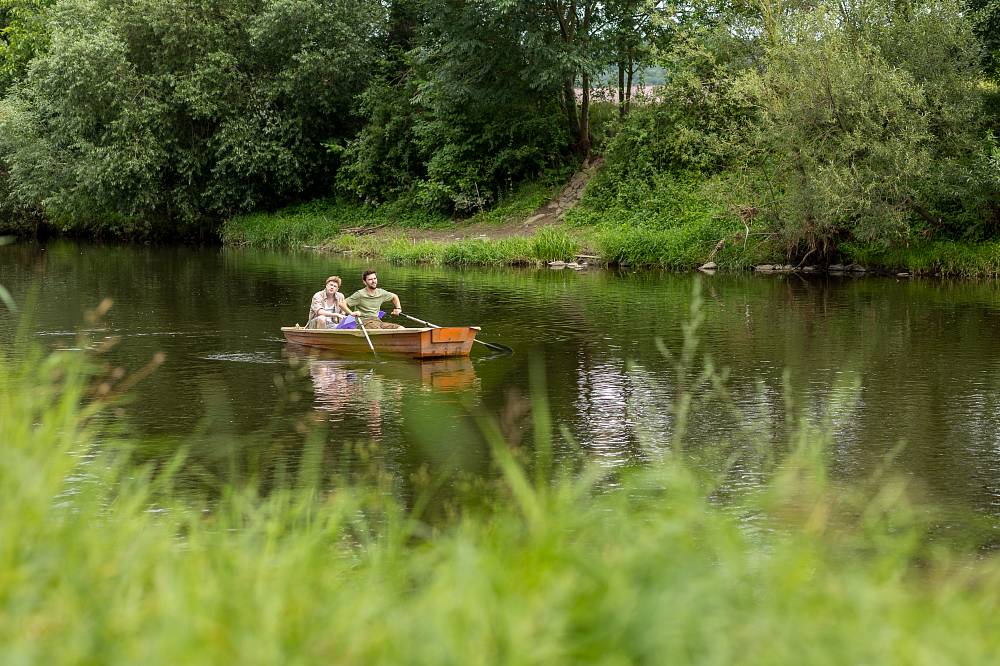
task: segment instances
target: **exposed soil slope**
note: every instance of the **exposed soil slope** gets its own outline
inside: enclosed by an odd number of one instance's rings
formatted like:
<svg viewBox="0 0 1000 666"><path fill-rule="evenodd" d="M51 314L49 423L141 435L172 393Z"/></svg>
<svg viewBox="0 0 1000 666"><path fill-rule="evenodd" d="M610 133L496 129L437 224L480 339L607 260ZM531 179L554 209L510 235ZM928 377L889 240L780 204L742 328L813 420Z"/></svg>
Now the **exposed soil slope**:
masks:
<svg viewBox="0 0 1000 666"><path fill-rule="evenodd" d="M581 167L567 182L557 196L523 219L502 225L482 223L463 224L458 222L454 227L446 229L412 229L388 228L375 232L374 236L406 237L416 241L423 240L451 241L472 238L492 239L519 236L531 236L541 227L561 223L565 213L579 202L589 181L597 172L603 163L603 157L599 156L588 160Z"/></svg>

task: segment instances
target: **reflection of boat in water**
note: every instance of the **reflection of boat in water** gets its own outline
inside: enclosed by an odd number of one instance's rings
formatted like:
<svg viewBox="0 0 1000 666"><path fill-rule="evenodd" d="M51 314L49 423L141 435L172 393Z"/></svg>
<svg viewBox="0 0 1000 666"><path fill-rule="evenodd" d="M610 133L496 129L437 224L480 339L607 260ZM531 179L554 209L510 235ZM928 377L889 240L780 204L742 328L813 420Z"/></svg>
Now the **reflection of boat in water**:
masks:
<svg viewBox="0 0 1000 666"><path fill-rule="evenodd" d="M467 356L459 357L419 360L406 363L386 364L386 367L377 370L388 376L396 377L404 381L419 381L422 386L436 390L460 390L474 387L477 381L477 376L472 362Z"/></svg>
<svg viewBox="0 0 1000 666"><path fill-rule="evenodd" d="M342 354L324 349L293 346L285 348L288 354L306 361L318 394L323 393L338 395L358 376L371 371L384 378L406 384L417 384L424 388L441 391L464 390L475 387L478 379L473 363L468 356L406 360L402 359L391 362L376 363L370 367L360 368L353 364L347 365Z"/></svg>
<svg viewBox="0 0 1000 666"><path fill-rule="evenodd" d="M441 399L454 403L455 399L443 397L451 393L458 395L475 390L479 382L471 361L468 357L436 359L426 361L401 359L393 362L362 364L339 358L335 360L325 360L321 357L330 353L312 349L302 354L312 382L315 399L314 409L330 415L329 420L352 433L359 432L376 439L383 437L386 423L392 423L391 429L399 429L405 401L415 399L425 401L429 399L434 404L441 405Z"/></svg>
<svg viewBox="0 0 1000 666"><path fill-rule="evenodd" d="M428 328L374 329L366 331L376 352L420 358L455 357L468 356L480 327L448 327ZM288 342L315 348L348 353L371 353L363 331L354 329L310 329L297 327L282 327L282 332Z"/></svg>

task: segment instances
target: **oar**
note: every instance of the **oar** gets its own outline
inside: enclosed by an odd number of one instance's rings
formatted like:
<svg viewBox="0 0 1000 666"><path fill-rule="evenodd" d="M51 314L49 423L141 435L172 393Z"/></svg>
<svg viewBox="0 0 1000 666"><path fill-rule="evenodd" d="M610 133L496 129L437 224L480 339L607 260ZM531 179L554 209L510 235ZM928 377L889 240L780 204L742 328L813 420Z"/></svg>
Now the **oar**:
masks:
<svg viewBox="0 0 1000 666"><path fill-rule="evenodd" d="M362 322L362 318L360 317L356 317L356 321L363 332L365 337L372 352L377 358L377 355L375 351L371 340Z"/></svg>
<svg viewBox="0 0 1000 666"><path fill-rule="evenodd" d="M476 339L472 340L497 351L508 353L513 353L513 349L504 345L486 342ZM441 328L441 327L431 323L403 313L399 314L411 320L432 328Z"/></svg>

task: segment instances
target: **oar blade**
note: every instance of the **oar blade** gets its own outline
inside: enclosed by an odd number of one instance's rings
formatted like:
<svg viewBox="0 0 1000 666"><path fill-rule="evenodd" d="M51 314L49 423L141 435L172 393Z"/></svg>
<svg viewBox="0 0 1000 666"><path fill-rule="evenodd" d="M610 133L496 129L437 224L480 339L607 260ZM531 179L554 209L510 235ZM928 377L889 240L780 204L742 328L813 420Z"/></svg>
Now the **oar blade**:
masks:
<svg viewBox="0 0 1000 666"><path fill-rule="evenodd" d="M507 346L500 344L487 342L476 339L475 341L493 350L507 354L513 354L514 350Z"/></svg>

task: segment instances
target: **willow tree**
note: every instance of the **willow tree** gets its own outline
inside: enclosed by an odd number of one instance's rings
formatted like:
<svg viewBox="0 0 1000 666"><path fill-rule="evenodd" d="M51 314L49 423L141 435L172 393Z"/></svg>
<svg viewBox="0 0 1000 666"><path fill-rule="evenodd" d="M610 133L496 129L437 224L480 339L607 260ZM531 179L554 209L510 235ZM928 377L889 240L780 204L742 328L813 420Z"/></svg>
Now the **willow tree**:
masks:
<svg viewBox="0 0 1000 666"><path fill-rule="evenodd" d="M757 115L748 137L756 151L750 159L759 176L761 209L786 241L790 254L817 251L829 253L840 240L851 239L887 244L903 242L917 235L966 234L983 220L975 208L974 150L982 127L981 97L976 88L977 46L967 22L948 1L931 1L902 16L897 5L876 2L858 3L846 14L844 5L801 13L784 23L782 39L769 47L764 68L746 73L741 85Z"/></svg>

